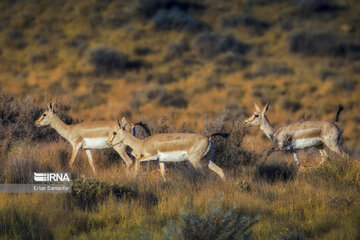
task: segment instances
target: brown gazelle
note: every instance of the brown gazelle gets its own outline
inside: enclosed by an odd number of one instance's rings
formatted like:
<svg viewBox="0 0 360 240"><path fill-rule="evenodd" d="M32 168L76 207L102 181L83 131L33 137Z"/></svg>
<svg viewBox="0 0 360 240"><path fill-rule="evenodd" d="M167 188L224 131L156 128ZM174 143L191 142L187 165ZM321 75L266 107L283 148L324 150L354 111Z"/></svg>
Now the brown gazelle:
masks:
<svg viewBox="0 0 360 240"><path fill-rule="evenodd" d="M261 110L255 102L255 108L256 110L252 116L245 121L246 126L251 126L260 125L260 129L264 132L266 136L274 142L277 148L276 150L287 151L291 151L295 160L299 165L298 155L296 151L312 147L317 147L320 153L323 163L328 157L323 145L328 147L329 149L343 157L347 157L347 154L342 149L340 145L341 144L342 132L339 127L334 123L338 121L339 114L344 108L340 105L336 115L336 118L334 122L320 121L306 121L289 124L277 130L273 128L266 117L266 113L269 107L269 103L267 103L263 110ZM273 148L268 154L268 155L276 149Z"/></svg>
<svg viewBox="0 0 360 240"><path fill-rule="evenodd" d="M73 149L69 164L71 168L77 155L80 149L85 149L88 159L88 161L92 169L93 173L95 173L95 168L92 156L91 149L101 149L112 148L107 143L110 134L117 125L117 121L105 121L83 122L78 124L70 125L65 124L58 116L54 113L53 104L50 102L46 111L36 120L35 124L38 126L42 126L49 125L57 131L64 138L71 143ZM126 146L122 144L113 147L125 162L128 168L132 163L132 161L125 151ZM126 131L130 131L131 124L129 125Z"/></svg>
<svg viewBox="0 0 360 240"><path fill-rule="evenodd" d="M121 122L118 122L118 126L113 133L109 140L108 144L114 146L118 144L123 144L129 146L134 150L132 152L135 157L135 172L137 172L139 167L139 163L145 161L158 160L160 165L160 171L165 181L165 162L177 162L189 160L192 165L196 168L202 167L201 160L203 158L212 150L213 146L211 139L213 136L220 135L226 138L228 134L217 133L212 135L209 137L199 134L191 133L178 133L156 134L144 139L138 139L125 130L127 125L126 119L124 117ZM217 174L225 181L225 176L223 170L209 159L208 167Z"/></svg>

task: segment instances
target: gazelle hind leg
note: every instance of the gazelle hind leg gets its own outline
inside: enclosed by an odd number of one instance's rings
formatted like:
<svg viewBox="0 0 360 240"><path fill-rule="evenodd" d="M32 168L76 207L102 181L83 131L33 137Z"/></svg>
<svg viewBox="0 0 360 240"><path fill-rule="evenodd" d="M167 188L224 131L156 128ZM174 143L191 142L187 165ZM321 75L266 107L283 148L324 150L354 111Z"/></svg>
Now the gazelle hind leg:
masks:
<svg viewBox="0 0 360 240"><path fill-rule="evenodd" d="M299 158L298 160L298 155L296 151L292 152L295 162L296 160L297 165L300 165Z"/></svg>
<svg viewBox="0 0 360 240"><path fill-rule="evenodd" d="M87 149L89 150L86 150L87 158L88 156L88 161L91 167L94 174L96 174L94 165L92 155L91 150Z"/></svg>
<svg viewBox="0 0 360 240"><path fill-rule="evenodd" d="M321 160L322 159L320 164L324 163L326 161L329 159L328 155L325 149L324 148L320 148L318 149L321 156Z"/></svg>
<svg viewBox="0 0 360 240"><path fill-rule="evenodd" d="M225 177L223 169L221 168L211 161L210 160L208 165L209 169L210 169L219 175L222 180L225 181Z"/></svg>
<svg viewBox="0 0 360 240"><path fill-rule="evenodd" d="M339 145L331 145L329 146L328 146L330 150L331 150L336 153L340 156L345 159L349 158L349 157L343 150Z"/></svg>
<svg viewBox="0 0 360 240"><path fill-rule="evenodd" d="M159 163L160 169L160 170L162 177L164 181L165 182L166 182L165 175L165 163L161 162Z"/></svg>

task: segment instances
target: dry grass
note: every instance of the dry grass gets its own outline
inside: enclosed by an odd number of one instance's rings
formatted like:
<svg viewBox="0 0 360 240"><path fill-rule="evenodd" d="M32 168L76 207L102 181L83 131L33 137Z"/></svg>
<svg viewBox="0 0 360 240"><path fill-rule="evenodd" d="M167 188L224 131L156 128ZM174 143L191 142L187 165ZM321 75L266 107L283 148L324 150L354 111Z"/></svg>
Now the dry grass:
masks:
<svg viewBox="0 0 360 240"><path fill-rule="evenodd" d="M71 194L0 194L0 237L6 239L104 239L178 239L189 238L206 239L210 238L227 239L237 239L241 236L249 236L253 239L355 239L360 237L358 226L360 222L360 168L359 159L342 160L334 157L323 165L310 167L309 161L317 161L318 155L310 154L304 161L304 167L299 168L286 161L284 155L277 154L265 163L254 153L245 151L240 145L246 133L237 124L238 114L225 113L219 115L215 121L206 121L204 133L210 133L232 129L229 139L225 141L220 139L215 141L216 154L215 161L226 170L227 181L221 182L217 175L205 168L199 172L186 163L167 164L167 182L162 181L157 162L142 164L140 175L135 176L132 169L126 170L121 160L113 155L112 151L99 151L93 155L98 172L95 177L89 167L84 153L79 155L72 173L74 186ZM69 171L68 164L70 145L59 138L43 142L29 139L23 143L15 138L10 138L9 149L0 159L2 183L25 183L32 171ZM171 121L165 119L155 124L150 124L152 132L188 132L184 126L179 128Z"/></svg>

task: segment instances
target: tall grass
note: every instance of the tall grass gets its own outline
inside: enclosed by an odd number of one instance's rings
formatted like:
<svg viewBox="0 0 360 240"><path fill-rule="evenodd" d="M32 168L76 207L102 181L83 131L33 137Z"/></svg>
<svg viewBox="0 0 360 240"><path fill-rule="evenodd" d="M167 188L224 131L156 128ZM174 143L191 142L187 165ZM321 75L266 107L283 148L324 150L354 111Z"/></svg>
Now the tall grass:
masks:
<svg viewBox="0 0 360 240"><path fill-rule="evenodd" d="M94 157L98 171L97 176L93 176L83 153L76 161L72 173L74 184L71 194L0 194L0 238L5 239L187 239L191 238L208 239L358 239L360 235L358 227L360 223L360 160L345 160L335 158L315 168L297 167L286 162L286 158L280 155L262 165L256 153L245 151L240 144L246 133L237 122L242 118L239 114L226 113L218 115L216 121L207 121L203 134L208 135L218 131L231 132L228 139L214 139L215 151L215 161L225 169L227 180L223 183L216 175L205 169L201 172L196 171L187 163L174 163L167 167L167 182L163 182L156 162L142 165L141 173L137 177L131 169L127 170L105 151ZM70 154L70 146L60 138L51 138L47 141L39 141L30 137L24 142L8 136L8 148L4 148L0 163L1 182L25 183L28 173L36 170L47 171L68 171L68 161ZM183 126L179 128L168 119L155 123L149 123L152 133L165 132L190 132ZM315 161L316 156L310 156L308 161Z"/></svg>

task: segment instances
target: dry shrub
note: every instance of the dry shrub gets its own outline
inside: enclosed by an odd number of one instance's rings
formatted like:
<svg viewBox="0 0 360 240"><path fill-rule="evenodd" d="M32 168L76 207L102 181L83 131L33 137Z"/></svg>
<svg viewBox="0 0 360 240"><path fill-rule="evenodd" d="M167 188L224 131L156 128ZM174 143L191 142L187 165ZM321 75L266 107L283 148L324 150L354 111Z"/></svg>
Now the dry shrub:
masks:
<svg viewBox="0 0 360 240"><path fill-rule="evenodd" d="M165 234L164 239L169 239L173 240L182 239L238 239L249 239L252 233L250 229L256 224L257 219L251 219L248 217L243 215L236 205L232 209L228 209L218 202L214 204L208 201L204 212L201 211L201 207L194 205L192 201L188 201L187 205L181 212L175 222L171 220L164 229Z"/></svg>
<svg viewBox="0 0 360 240"><path fill-rule="evenodd" d="M290 51L296 53L300 53L306 56L327 56L334 57L347 58L351 60L356 60L360 58L360 45L355 43L344 40L338 34L331 31L318 30L314 29L315 30L300 30L295 32L290 36L289 41Z"/></svg>
<svg viewBox="0 0 360 240"><path fill-rule="evenodd" d="M15 99L14 96L5 94L0 92L0 129L1 141L8 142L8 149L11 144L17 141L25 141L46 142L55 141L60 139L60 135L56 133L56 131L47 127L43 127L39 128L35 126L35 121L46 108L38 107L32 99L20 100ZM67 114L70 109L70 105L65 105L61 103L55 103L55 110L57 114L66 124L71 124L75 121Z"/></svg>
<svg viewBox="0 0 360 240"><path fill-rule="evenodd" d="M7 47L11 47L17 49L24 49L27 45L27 44L24 39L23 33L19 31L12 28L9 29L4 32L4 42Z"/></svg>
<svg viewBox="0 0 360 240"><path fill-rule="evenodd" d="M256 178L260 179L273 183L277 181L283 181L285 182L294 179L297 173L297 168L298 167L293 164L289 164L285 162L274 162L270 163L263 163L257 166L256 170L255 175Z"/></svg>
<svg viewBox="0 0 360 240"><path fill-rule="evenodd" d="M190 10L201 10L205 7L201 4L187 1L169 0L141 0L140 5L137 9L141 16L145 17L146 18L150 18L154 16L157 13L162 10L179 9L180 11L187 12Z"/></svg>
<svg viewBox="0 0 360 240"><path fill-rule="evenodd" d="M173 30L183 30L192 32L196 32L204 30L206 28L204 24L200 21L180 9L175 7L168 10L166 9L162 9L158 11L157 12L152 18L156 30L166 31Z"/></svg>
<svg viewBox="0 0 360 240"><path fill-rule="evenodd" d="M231 28L235 27L242 26L250 30L251 33L257 35L262 35L270 26L270 24L266 22L259 20L254 17L250 15L240 16L238 16L234 16L223 17L222 20L222 26L225 27L231 27Z"/></svg>
<svg viewBox="0 0 360 240"><path fill-rule="evenodd" d="M221 35L214 33L206 32L199 34L195 40L194 47L200 57L207 59L216 57L220 54L228 52L232 52L239 55L245 55L248 51L250 47L246 44L241 42L236 39L231 35Z"/></svg>
<svg viewBox="0 0 360 240"><path fill-rule="evenodd" d="M225 139L221 137L216 137L212 139L214 146L214 152L213 161L220 166L225 169L235 177L240 173L243 166L251 166L255 164L257 157L254 153L244 150L241 145L244 137L248 131L244 128L243 128L241 123L243 115L241 111L227 111L223 113L218 115L214 122L206 121L204 130L203 131L204 134L209 136L214 133L219 132L225 132L230 133L229 137Z"/></svg>

